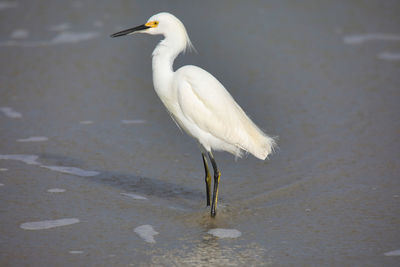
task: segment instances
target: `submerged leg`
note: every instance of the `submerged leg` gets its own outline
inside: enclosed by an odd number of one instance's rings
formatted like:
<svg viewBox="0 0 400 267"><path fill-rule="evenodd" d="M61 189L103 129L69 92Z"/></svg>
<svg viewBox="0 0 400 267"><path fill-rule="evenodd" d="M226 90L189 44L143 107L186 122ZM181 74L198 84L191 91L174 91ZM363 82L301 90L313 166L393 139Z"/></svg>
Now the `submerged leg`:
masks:
<svg viewBox="0 0 400 267"><path fill-rule="evenodd" d="M215 160L211 152L208 152L208 155L212 164L214 171L214 186L212 203L211 208L211 216L214 217L215 217L218 198L218 188L221 174L217 167L216 161Z"/></svg>
<svg viewBox="0 0 400 267"><path fill-rule="evenodd" d="M202 153L202 157L205 171L205 176L206 188L207 206L210 206L211 198L210 192L211 190L211 177L208 166L207 161L207 159L205 153Z"/></svg>

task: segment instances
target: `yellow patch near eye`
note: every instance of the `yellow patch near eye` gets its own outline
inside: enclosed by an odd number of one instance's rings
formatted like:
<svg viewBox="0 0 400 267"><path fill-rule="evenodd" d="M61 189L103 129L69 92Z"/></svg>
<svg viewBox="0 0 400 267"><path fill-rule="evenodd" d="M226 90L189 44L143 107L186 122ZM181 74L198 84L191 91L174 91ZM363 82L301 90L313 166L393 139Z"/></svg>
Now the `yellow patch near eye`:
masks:
<svg viewBox="0 0 400 267"><path fill-rule="evenodd" d="M148 22L144 25L146 26L154 28L158 26L159 22L157 21L152 21Z"/></svg>

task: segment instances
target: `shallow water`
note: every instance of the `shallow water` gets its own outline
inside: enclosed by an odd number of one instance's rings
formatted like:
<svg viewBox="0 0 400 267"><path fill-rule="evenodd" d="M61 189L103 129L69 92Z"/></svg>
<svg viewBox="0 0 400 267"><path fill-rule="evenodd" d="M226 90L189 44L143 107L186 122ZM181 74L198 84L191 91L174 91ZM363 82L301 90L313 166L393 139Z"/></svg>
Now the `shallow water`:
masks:
<svg viewBox="0 0 400 267"><path fill-rule="evenodd" d="M102 3L96 1L53 3L47 1L23 2L0 1L0 53L3 59L0 77L0 266L188 266L398 266L400 243L400 142L399 100L400 6L396 1L330 2L308 0L300 3L289 1L251 1L153 2L117 1ZM198 52L180 56L175 63L175 69L187 63L201 66L218 78L260 127L273 136L279 136L279 150L265 162L251 156L235 161L234 157L225 153L214 153L222 173L217 217L212 220L206 207L204 177L201 155L195 142L179 131L161 105L152 87L150 54L160 38L140 35L111 39L109 35L121 29L143 24L155 11L170 11L182 19Z"/></svg>

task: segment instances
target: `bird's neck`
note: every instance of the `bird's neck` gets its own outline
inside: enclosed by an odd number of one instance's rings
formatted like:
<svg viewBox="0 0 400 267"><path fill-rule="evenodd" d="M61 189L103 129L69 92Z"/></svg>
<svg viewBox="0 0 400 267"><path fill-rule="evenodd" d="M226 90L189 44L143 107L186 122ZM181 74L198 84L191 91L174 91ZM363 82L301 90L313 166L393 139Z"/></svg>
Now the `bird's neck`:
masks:
<svg viewBox="0 0 400 267"><path fill-rule="evenodd" d="M174 70L173 69L173 64L176 57L183 51L184 47L179 41L176 36L166 36L157 46L153 52L152 65L154 86L156 91L160 96L160 91L167 90L169 89L170 81L172 78Z"/></svg>

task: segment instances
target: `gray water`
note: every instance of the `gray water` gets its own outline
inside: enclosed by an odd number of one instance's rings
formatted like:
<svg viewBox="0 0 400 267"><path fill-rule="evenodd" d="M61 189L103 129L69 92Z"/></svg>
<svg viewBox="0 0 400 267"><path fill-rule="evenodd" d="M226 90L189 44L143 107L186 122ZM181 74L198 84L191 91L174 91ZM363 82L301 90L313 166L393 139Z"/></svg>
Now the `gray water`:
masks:
<svg viewBox="0 0 400 267"><path fill-rule="evenodd" d="M353 266L400 266L400 159L400 96L400 4L396 1L309 1L302 1L139 1L36 1L0 2L0 169L0 266ZM238 160L226 153L214 153L222 173L217 217L212 219L206 206L204 177L201 155L195 142L179 130L170 119L153 90L151 72L151 53L160 37L139 35L113 39L108 36L119 30L142 24L152 15L160 11L170 11L183 21L198 52L179 56L174 68L187 64L200 65L219 79L259 126L272 136L279 136L279 150L265 162L250 156ZM230 229L234 235L227 238L213 236L208 231L216 228Z"/></svg>

